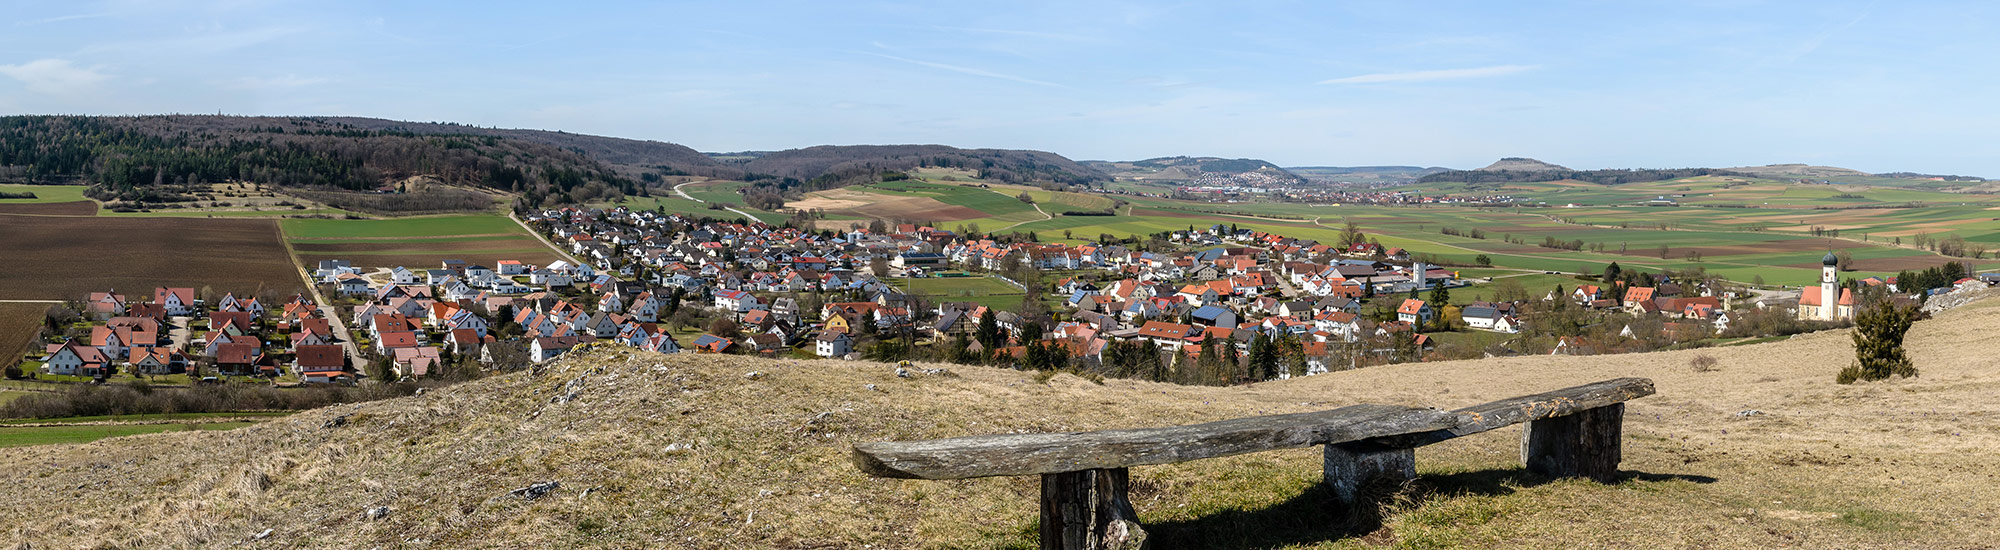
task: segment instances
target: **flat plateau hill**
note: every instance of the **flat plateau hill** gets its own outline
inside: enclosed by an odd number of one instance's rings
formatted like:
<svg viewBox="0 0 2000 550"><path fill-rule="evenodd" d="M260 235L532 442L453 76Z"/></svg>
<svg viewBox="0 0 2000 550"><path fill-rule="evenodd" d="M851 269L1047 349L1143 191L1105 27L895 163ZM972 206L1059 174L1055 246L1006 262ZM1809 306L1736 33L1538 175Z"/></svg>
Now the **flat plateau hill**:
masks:
<svg viewBox="0 0 2000 550"><path fill-rule="evenodd" d="M1554 171L1569 171L1569 168L1537 160L1532 158L1518 157L1506 157L1484 167L1476 169L1475 171L1522 171L1531 172Z"/></svg>
<svg viewBox="0 0 2000 550"><path fill-rule="evenodd" d="M898 378L886 364L655 355L607 347L585 351L538 368L401 399L315 410L234 431L143 434L83 444L0 449L0 506L11 512L0 538L35 548L415 548L688 547L789 548L1031 547L1036 513L1037 479L999 478L936 482L871 479L857 473L847 454L855 442L1006 432L1050 432L1175 424L1375 402L1456 407L1621 376L1652 377L1660 393L1629 403L1625 426L1625 480L1614 485L1537 479L1517 467L1518 427L1422 448L1418 453L1419 480L1391 505L1383 530L1345 534L1325 526L1324 492L1309 489L1320 475L1321 457L1313 448L1133 469L1133 500L1142 520L1166 547L1334 547L1905 548L1980 547L2000 538L2000 422L2000 370L1984 340L2000 317L2000 300L1949 311L1915 326L1908 347L1923 377L1849 386L1833 384L1834 371L1852 360L1848 332L1833 331L1751 346L1599 357L1526 357L1387 366L1243 387L1192 387L1114 380L1099 384L1065 374L1039 384L1029 372L952 365L950 374ZM551 480L561 485L537 500L508 492ZM1719 371L1695 373L1688 361L1700 353L1718 358Z"/></svg>

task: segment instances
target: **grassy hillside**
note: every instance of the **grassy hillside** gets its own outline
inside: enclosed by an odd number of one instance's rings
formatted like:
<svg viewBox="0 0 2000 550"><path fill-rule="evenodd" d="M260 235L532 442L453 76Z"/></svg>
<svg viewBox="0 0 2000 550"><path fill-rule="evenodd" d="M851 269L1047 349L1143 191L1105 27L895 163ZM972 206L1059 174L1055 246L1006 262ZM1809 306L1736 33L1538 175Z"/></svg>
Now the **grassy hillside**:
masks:
<svg viewBox="0 0 2000 550"><path fill-rule="evenodd" d="M1101 385L1065 375L1040 385L1028 372L953 366L954 375L898 379L888 365L855 362L773 361L596 350L537 369L396 400L323 409L225 432L184 432L118 437L88 444L0 448L2 506L15 512L7 537L42 547L194 548L239 544L270 528L265 544L280 547L1031 547L1037 482L1016 477L934 482L871 479L857 474L846 453L857 442L1015 431L1047 432L1172 424L1379 402L1455 407L1617 376L1651 376L1660 394L1630 403L1625 428L1625 480L1614 485L1540 479L1517 468L1518 427L1427 447L1418 454L1419 480L1392 507L1383 531L1345 534L1322 527L1324 492L1311 490L1322 466L1317 450L1273 452L1134 470L1134 505L1157 539L1174 547L1397 547L1886 548L1977 546L2000 536L1999 500L2000 431L1991 424L2000 378L1975 336L2000 319L2000 303L1983 303L1917 324L1909 344L1922 378L1852 386L1833 385L1833 371L1852 358L1845 332L1833 332L1744 347L1609 357L1540 357L1403 365L1233 388L1184 387L1114 380ZM562 487L537 501L507 495L509 491L550 480ZM1719 358L1718 372L1696 373L1687 363L1699 352ZM390 507L384 519L363 520L364 508Z"/></svg>
<svg viewBox="0 0 2000 550"><path fill-rule="evenodd" d="M848 146L819 146L767 153L742 161L740 167L752 173L819 181L825 184L840 185L875 181L881 172L911 170L922 167L959 168L978 171L980 177L1009 183L1052 182L1070 185L1082 185L1109 180L1109 176L1054 153L1026 150L986 149L963 149L941 145L852 145Z"/></svg>

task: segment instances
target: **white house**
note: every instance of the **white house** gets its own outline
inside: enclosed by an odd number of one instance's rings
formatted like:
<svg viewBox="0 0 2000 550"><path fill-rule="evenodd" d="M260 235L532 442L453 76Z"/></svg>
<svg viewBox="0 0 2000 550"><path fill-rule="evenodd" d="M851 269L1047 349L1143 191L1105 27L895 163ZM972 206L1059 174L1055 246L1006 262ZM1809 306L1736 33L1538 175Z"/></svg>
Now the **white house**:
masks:
<svg viewBox="0 0 2000 550"><path fill-rule="evenodd" d="M195 304L195 291L191 288L173 288L159 287L155 289L154 303L161 305L169 315L187 315L193 311Z"/></svg>
<svg viewBox="0 0 2000 550"><path fill-rule="evenodd" d="M816 352L819 357L836 358L844 357L852 351L852 340L844 331L830 330L821 334L816 340Z"/></svg>
<svg viewBox="0 0 2000 550"><path fill-rule="evenodd" d="M758 304L757 298L747 291L737 290L716 290L714 294L714 307L729 311L740 312L747 311Z"/></svg>
<svg viewBox="0 0 2000 550"><path fill-rule="evenodd" d="M391 271L391 276L394 284L399 285L412 285L416 283L416 276L414 272L404 267L398 266Z"/></svg>

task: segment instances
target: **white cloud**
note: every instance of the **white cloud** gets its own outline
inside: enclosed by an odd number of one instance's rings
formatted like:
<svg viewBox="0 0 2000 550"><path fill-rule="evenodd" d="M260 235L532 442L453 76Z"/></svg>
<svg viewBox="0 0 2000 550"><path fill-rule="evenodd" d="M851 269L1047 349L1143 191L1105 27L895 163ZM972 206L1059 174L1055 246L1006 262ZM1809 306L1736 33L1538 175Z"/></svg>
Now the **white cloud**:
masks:
<svg viewBox="0 0 2000 550"><path fill-rule="evenodd" d="M1366 74L1321 81L1317 84L1364 84L1410 82L1476 78L1500 76L1538 69L1537 65L1499 65L1495 66L1473 68Z"/></svg>
<svg viewBox="0 0 2000 550"><path fill-rule="evenodd" d="M0 65L0 74L21 81L28 90L51 95L62 95L87 91L112 77L91 69L76 67L66 60L53 58L33 61L17 65Z"/></svg>

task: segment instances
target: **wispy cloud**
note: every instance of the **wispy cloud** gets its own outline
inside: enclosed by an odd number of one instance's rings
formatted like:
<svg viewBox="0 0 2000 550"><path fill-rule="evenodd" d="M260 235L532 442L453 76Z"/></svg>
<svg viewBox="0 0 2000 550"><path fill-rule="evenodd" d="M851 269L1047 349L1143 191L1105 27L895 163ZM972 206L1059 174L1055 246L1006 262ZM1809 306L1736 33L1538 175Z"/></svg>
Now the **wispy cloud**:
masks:
<svg viewBox="0 0 2000 550"><path fill-rule="evenodd" d="M280 76L264 77L249 76L241 77L230 80L225 83L229 87L244 89L258 89L291 88L316 85L331 82L325 77L303 77L292 73Z"/></svg>
<svg viewBox="0 0 2000 550"><path fill-rule="evenodd" d="M64 95L89 91L98 84L112 78L93 69L73 66L68 60L50 58L16 65L0 65L0 74L21 81L28 90L51 95Z"/></svg>
<svg viewBox="0 0 2000 550"><path fill-rule="evenodd" d="M1538 69L1536 65L1499 65L1494 66L1471 68L1365 74L1319 81L1320 85L1337 84L1365 84L1415 82L1494 77L1518 73Z"/></svg>
<svg viewBox="0 0 2000 550"><path fill-rule="evenodd" d="M1090 37L1068 34L1056 33L1041 31L993 28L967 27L932 25L932 29L946 31L1017 36L1023 37L1067 41L1093 41Z"/></svg>
<svg viewBox="0 0 2000 550"><path fill-rule="evenodd" d="M869 55L911 64L965 74L1042 86L1069 89L1070 87L1062 84L999 73L975 68L918 60L871 52L859 52Z"/></svg>
<svg viewBox="0 0 2000 550"><path fill-rule="evenodd" d="M40 19L20 21L16 26L25 26L46 24L77 20L110 17L116 15L112 13L93 13L89 14L79 14L60 16Z"/></svg>

